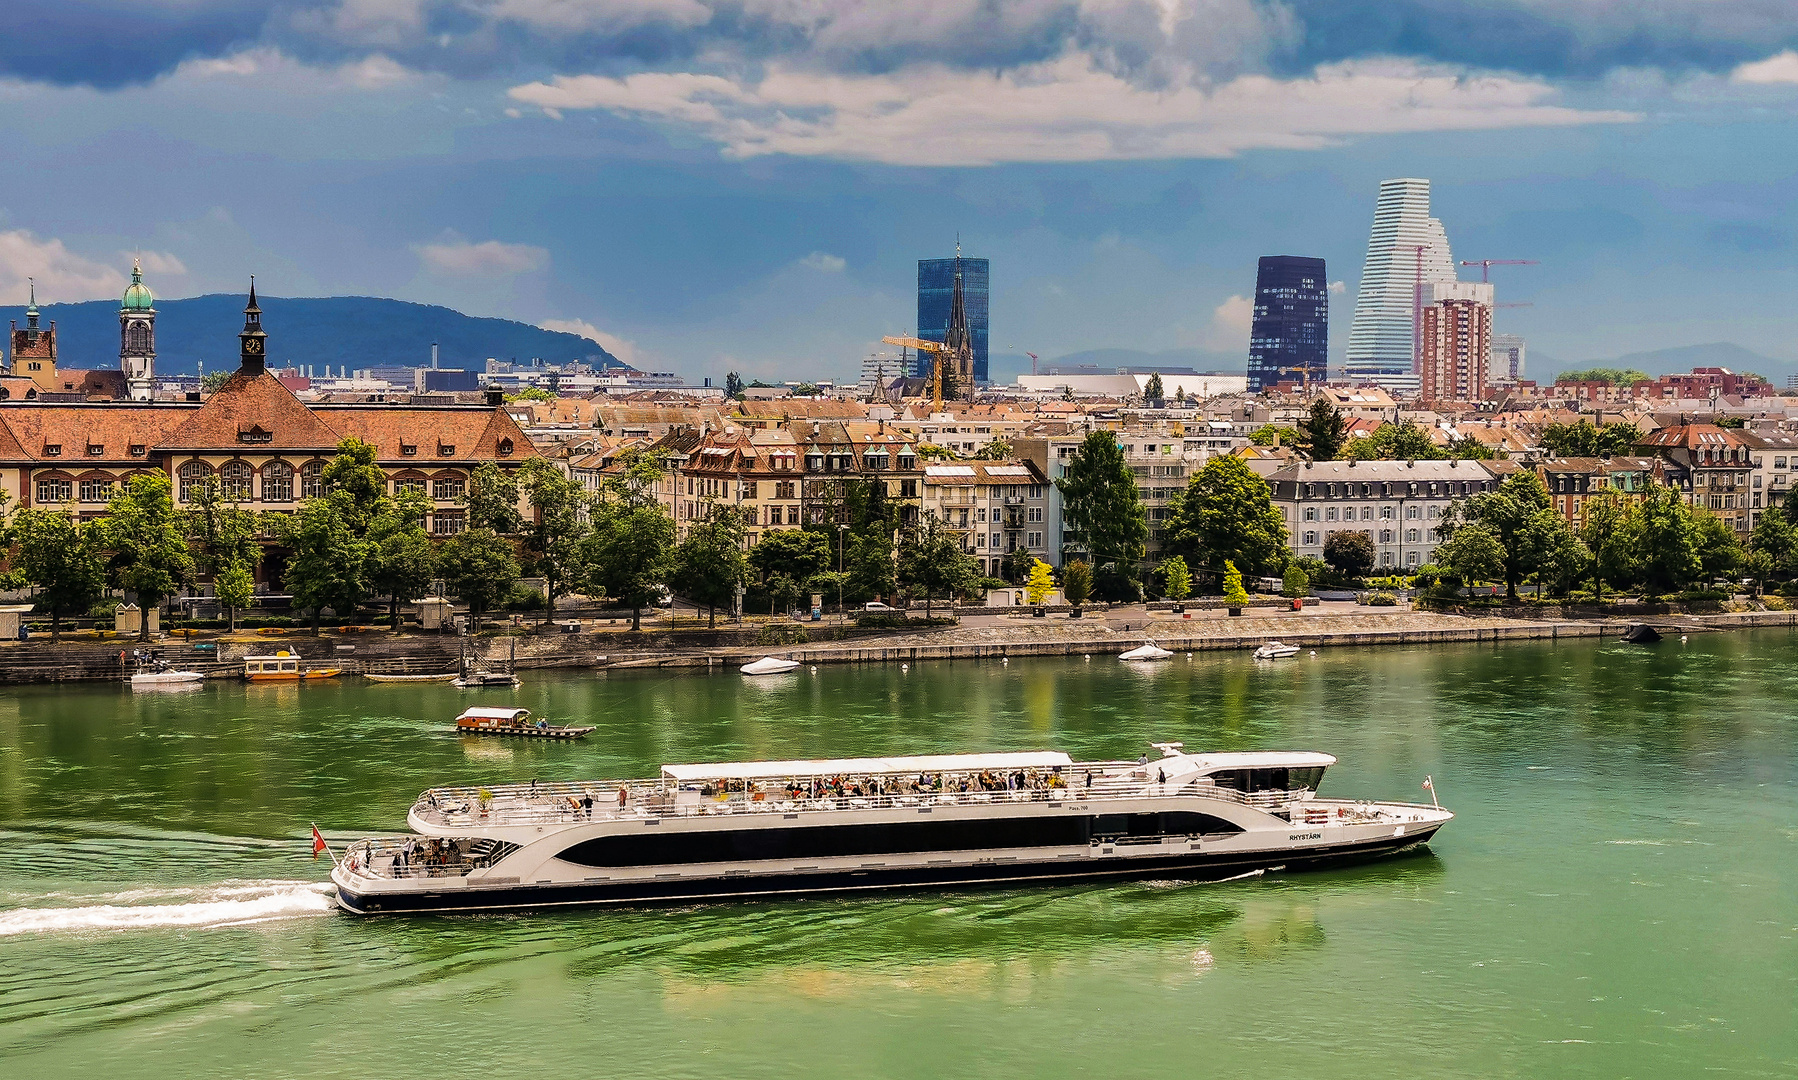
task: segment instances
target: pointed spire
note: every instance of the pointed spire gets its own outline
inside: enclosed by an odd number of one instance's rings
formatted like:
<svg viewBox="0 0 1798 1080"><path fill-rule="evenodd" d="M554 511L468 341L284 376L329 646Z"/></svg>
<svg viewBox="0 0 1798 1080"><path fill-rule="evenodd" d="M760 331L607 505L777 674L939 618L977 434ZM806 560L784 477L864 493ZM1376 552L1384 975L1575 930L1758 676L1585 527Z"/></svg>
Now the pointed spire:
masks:
<svg viewBox="0 0 1798 1080"><path fill-rule="evenodd" d="M139 258L134 257L134 261L132 275L132 282L135 284L141 284L142 280L141 262Z"/></svg>
<svg viewBox="0 0 1798 1080"><path fill-rule="evenodd" d="M26 312L28 323L28 329L37 330L39 323L39 311L35 297L35 278L28 278L29 294L29 302Z"/></svg>

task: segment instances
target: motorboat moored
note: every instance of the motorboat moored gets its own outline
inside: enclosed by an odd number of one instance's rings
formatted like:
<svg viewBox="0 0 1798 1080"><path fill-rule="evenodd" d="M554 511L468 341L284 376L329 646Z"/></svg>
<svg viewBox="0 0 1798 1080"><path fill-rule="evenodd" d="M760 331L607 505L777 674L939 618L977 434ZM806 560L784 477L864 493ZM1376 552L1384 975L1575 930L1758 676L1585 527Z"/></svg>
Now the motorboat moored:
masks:
<svg viewBox="0 0 1798 1080"><path fill-rule="evenodd" d="M1289 657L1297 654L1301 651L1300 646L1288 644L1276 640L1267 642L1255 650L1253 657L1259 660L1268 660Z"/></svg>
<svg viewBox="0 0 1798 1080"><path fill-rule="evenodd" d="M883 890L1112 882L1137 879L1220 881L1277 871L1301 871L1387 856L1423 845L1454 815L1434 803L1424 804L1317 797L1331 755L1307 752L1186 753L1180 743L1158 743L1159 760L1074 762L1066 753L1047 751L664 765L656 778L436 788L421 793L407 816L413 835L360 840L332 869L339 906L350 913L553 910L574 906L867 894Z"/></svg>
<svg viewBox="0 0 1798 1080"><path fill-rule="evenodd" d="M780 674L790 672L802 666L800 662L788 659L766 656L758 660L742 666L739 670L746 675L761 675Z"/></svg>
<svg viewBox="0 0 1798 1080"><path fill-rule="evenodd" d="M1142 646L1120 654L1118 658L1123 661L1150 661L1167 659L1175 654L1171 651L1163 649L1152 642L1148 642Z"/></svg>
<svg viewBox="0 0 1798 1080"><path fill-rule="evenodd" d="M176 670L165 664L159 664L155 669L138 671L131 676L129 681L133 687L175 685L202 682L206 676L199 672Z"/></svg>
<svg viewBox="0 0 1798 1080"><path fill-rule="evenodd" d="M386 674L364 673L364 678L371 682L382 683L448 683L459 677L454 672L434 674Z"/></svg>

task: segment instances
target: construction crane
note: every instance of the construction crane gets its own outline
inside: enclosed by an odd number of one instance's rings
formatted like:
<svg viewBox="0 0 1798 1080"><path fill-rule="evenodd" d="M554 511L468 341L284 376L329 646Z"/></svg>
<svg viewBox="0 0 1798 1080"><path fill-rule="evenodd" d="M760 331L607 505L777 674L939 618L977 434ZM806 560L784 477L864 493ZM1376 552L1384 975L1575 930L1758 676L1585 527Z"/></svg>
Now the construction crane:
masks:
<svg viewBox="0 0 1798 1080"><path fill-rule="evenodd" d="M1482 270L1482 283L1489 283L1489 268L1494 265L1539 265L1538 260L1492 259L1470 261L1464 260L1458 264L1464 267L1473 266L1480 266Z"/></svg>
<svg viewBox="0 0 1798 1080"><path fill-rule="evenodd" d="M947 352L947 347L943 343L915 337L899 336L883 336L882 343L917 349L921 352L927 352L933 355L932 373L930 382L933 405L933 412L941 412L943 407L942 374L943 353Z"/></svg>

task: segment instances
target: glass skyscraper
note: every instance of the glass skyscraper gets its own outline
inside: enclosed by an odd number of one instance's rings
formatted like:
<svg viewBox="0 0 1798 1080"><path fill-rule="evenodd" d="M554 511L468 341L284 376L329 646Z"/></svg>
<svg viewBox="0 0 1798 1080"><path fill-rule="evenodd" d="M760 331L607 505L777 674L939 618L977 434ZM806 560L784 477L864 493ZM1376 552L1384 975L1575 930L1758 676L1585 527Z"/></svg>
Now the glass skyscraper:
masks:
<svg viewBox="0 0 1798 1080"><path fill-rule="evenodd" d="M1328 335L1328 287L1324 259L1292 256L1265 256L1259 259L1247 371L1248 391L1254 394L1285 381L1321 383L1327 379Z"/></svg>
<svg viewBox="0 0 1798 1080"><path fill-rule="evenodd" d="M918 269L917 337L940 342L946 339L950 318L956 268L959 263L963 277L964 304L972 344L974 379L979 384L988 383L989 327L988 316L989 262L986 258L958 258L919 260ZM914 360L912 376L929 377L931 370L931 356L920 353Z"/></svg>
<svg viewBox="0 0 1798 1080"><path fill-rule="evenodd" d="M1419 286L1455 282L1457 277L1442 221L1430 216L1430 181L1419 177L1382 180L1346 353L1346 374L1350 379L1370 382L1395 392L1415 392L1419 389L1414 324L1419 314Z"/></svg>

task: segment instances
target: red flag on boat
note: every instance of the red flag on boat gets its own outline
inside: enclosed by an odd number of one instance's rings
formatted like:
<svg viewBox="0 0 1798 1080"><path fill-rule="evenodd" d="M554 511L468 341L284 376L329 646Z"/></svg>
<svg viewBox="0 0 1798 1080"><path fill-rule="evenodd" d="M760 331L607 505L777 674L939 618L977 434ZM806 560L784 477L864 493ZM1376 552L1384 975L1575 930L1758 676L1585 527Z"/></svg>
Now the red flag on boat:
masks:
<svg viewBox="0 0 1798 1080"><path fill-rule="evenodd" d="M325 852L328 848L326 842L319 831L314 824L311 831L312 841L312 855L315 861L319 853Z"/></svg>
<svg viewBox="0 0 1798 1080"><path fill-rule="evenodd" d="M1426 790L1433 790L1433 782L1431 778L1426 778L1421 787Z"/></svg>

